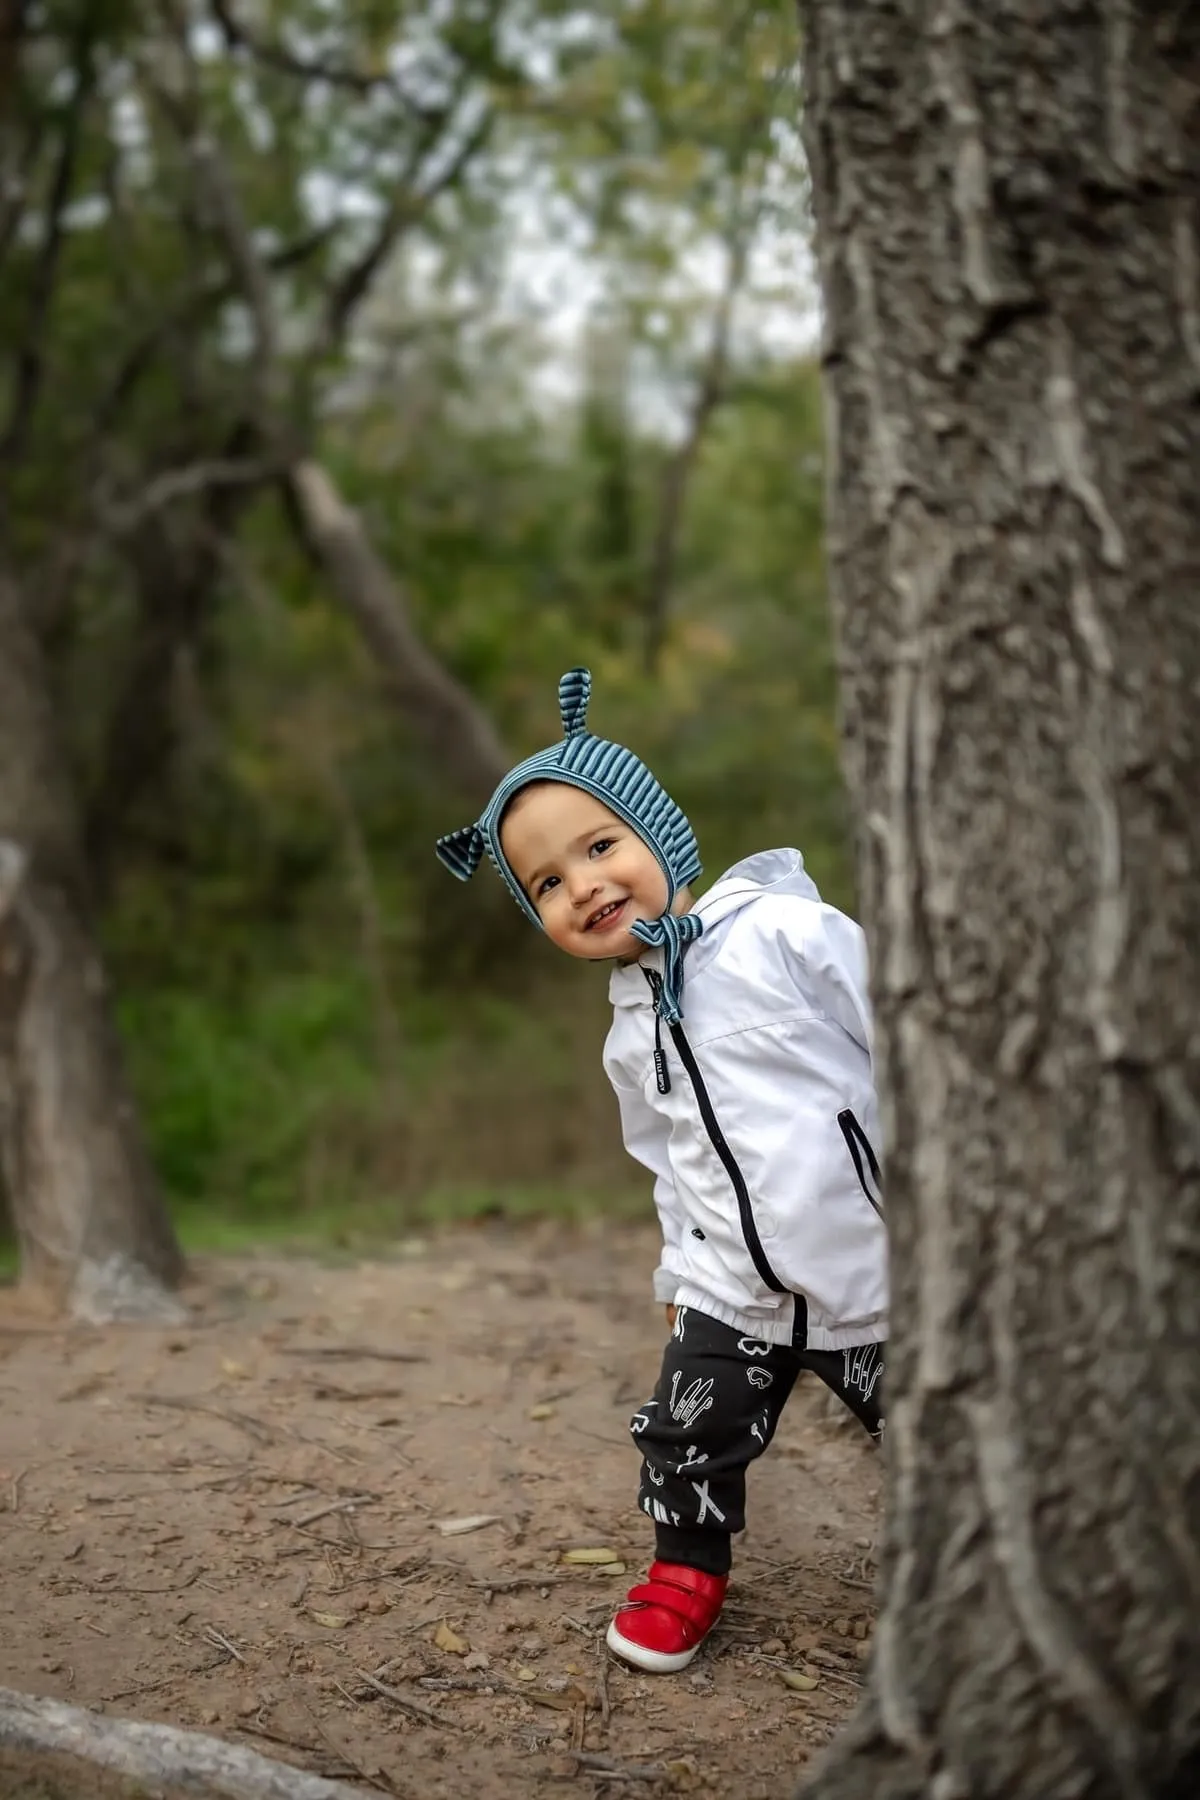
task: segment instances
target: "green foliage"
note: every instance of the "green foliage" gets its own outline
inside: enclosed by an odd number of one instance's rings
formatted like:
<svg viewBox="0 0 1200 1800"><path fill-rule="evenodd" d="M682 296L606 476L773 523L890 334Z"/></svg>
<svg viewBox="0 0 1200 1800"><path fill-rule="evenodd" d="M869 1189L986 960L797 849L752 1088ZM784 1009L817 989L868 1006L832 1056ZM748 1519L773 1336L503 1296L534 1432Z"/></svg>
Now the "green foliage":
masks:
<svg viewBox="0 0 1200 1800"><path fill-rule="evenodd" d="M804 356L767 355L756 326L802 233L792 11L788 6L645 0L590 10L547 0L456 0L435 12L406 0L331 9L321 0L228 9L250 36L196 35L191 72L154 14L109 0L83 48L56 7L17 94L31 173L25 226L0 243L0 343L31 349L38 370L4 482L12 560L44 611L64 729L93 836L112 851L102 926L136 1087L167 1189L190 1215L408 1227L424 1218L633 1192L599 1065L604 975L558 962L494 892L451 890L431 846L462 810L301 547L275 486L178 498L141 523L136 506L163 472L298 446L332 470L400 584L420 633L522 755L556 735L555 681L566 666L587 661L596 673L595 726L642 751L694 817L709 874L769 843L798 843L829 897L850 903L821 550L822 455L817 370ZM646 577L672 455L701 388L717 303L713 275L744 259L722 390L702 422L683 503L662 659L646 673ZM577 244L583 343L571 364L548 310L513 298L511 249L531 221ZM258 255L275 342L266 344L213 191L196 174L196 119L219 145L236 210ZM113 746L138 708L163 706L168 746L116 805ZM146 643L179 618L178 641L148 690L137 685ZM54 224L51 197L70 128L77 129L67 206Z"/></svg>

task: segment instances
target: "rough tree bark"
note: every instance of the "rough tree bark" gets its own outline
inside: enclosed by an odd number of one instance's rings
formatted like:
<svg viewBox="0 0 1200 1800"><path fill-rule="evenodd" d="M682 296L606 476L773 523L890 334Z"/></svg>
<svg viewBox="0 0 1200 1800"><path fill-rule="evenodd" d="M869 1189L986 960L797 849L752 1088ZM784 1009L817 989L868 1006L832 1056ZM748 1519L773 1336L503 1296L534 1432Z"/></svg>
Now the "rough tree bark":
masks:
<svg viewBox="0 0 1200 1800"><path fill-rule="evenodd" d="M23 1278L87 1319L170 1317L180 1312L168 1289L181 1273L181 1258L147 1157L107 1001L103 966L84 904L80 828L68 773L63 763L39 646L24 616L17 588L0 574L0 1166L20 1244Z"/></svg>
<svg viewBox="0 0 1200 1800"><path fill-rule="evenodd" d="M866 1701L803 1793L837 1800L1187 1800L1200 1791L1200 252L1200 7L1143 1L800 0L832 450L830 564L841 661L845 761L860 820L861 903L872 946L884 1090L895 1291L881 1605Z"/></svg>

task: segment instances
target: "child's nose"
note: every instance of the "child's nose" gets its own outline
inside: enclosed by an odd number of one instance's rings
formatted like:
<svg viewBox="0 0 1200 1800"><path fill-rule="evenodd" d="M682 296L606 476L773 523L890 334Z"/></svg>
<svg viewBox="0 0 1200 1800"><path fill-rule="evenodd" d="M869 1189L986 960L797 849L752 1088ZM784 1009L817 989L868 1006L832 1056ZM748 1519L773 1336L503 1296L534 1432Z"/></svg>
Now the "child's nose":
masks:
<svg viewBox="0 0 1200 1800"><path fill-rule="evenodd" d="M577 905L583 904L592 898L598 889L599 883L595 871L585 865L571 874L568 879L572 901Z"/></svg>

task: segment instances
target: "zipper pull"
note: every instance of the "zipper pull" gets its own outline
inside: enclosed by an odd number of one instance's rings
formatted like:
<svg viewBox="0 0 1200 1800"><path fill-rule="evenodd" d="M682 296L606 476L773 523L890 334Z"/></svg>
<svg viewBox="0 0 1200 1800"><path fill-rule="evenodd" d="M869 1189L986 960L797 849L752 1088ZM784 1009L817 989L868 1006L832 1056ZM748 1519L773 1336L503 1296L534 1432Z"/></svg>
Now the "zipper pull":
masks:
<svg viewBox="0 0 1200 1800"><path fill-rule="evenodd" d="M655 1041L654 1058L657 1091L663 1096L671 1092L671 1084L666 1055L662 1047L661 1030L661 1020L657 1010L657 1006L662 992L662 981L656 971L643 970L651 989L655 1005L654 1026Z"/></svg>
<svg viewBox="0 0 1200 1800"><path fill-rule="evenodd" d="M661 1042L656 1042L654 1061L657 1089L660 1094L665 1095L671 1091L671 1085L666 1056L661 1046ZM656 1025L656 1040L658 1034Z"/></svg>

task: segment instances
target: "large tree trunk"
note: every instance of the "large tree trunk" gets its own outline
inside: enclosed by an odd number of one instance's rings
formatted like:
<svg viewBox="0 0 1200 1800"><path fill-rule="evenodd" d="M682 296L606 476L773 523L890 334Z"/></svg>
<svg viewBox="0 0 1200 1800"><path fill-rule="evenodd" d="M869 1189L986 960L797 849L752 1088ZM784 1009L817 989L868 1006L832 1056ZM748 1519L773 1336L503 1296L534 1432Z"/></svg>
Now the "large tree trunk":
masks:
<svg viewBox="0 0 1200 1800"><path fill-rule="evenodd" d="M0 576L0 1164L20 1243L23 1278L87 1319L165 1317L179 1311L166 1289L181 1273L181 1258L147 1157L106 998L103 965L84 906L78 820L53 718L40 651L12 583Z"/></svg>
<svg viewBox="0 0 1200 1800"><path fill-rule="evenodd" d="M882 1595L867 1702L804 1792L831 1800L1190 1800L1200 1787L1200 7L1133 0L1048 0L1042 5L801 0L832 449L830 567L840 644L846 766L861 820L861 898L872 949L884 1094L894 1290Z"/></svg>

